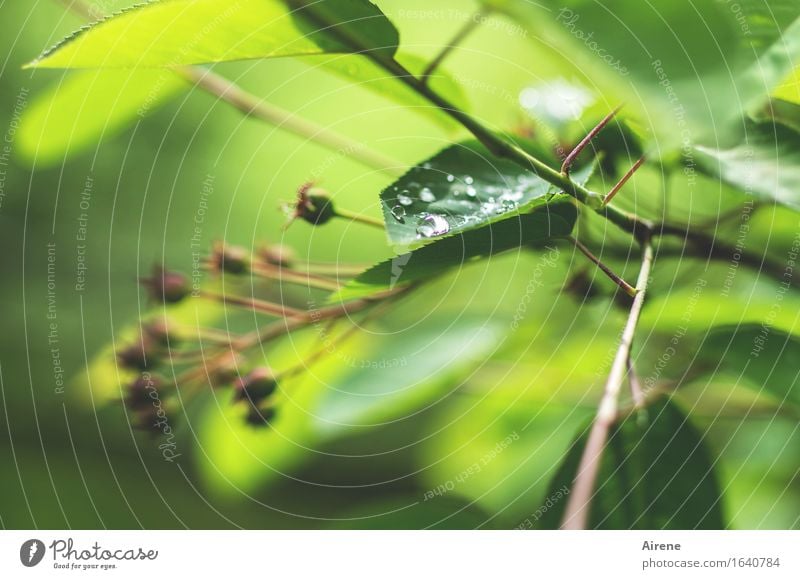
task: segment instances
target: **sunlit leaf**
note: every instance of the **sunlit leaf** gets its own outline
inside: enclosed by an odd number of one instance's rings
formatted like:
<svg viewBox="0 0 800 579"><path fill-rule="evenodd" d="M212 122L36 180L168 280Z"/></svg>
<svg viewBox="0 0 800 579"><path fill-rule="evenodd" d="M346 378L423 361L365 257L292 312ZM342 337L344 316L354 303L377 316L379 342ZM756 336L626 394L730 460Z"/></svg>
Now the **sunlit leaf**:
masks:
<svg viewBox="0 0 800 579"><path fill-rule="evenodd" d="M696 147L696 156L699 167L710 175L715 176L747 193L785 204L800 209L800 134L782 124L760 123L748 126L741 143L735 146L723 149L704 146Z"/></svg>
<svg viewBox="0 0 800 579"><path fill-rule="evenodd" d="M56 68L113 67L166 67L247 59L310 55L326 53L359 53L367 51L384 58L392 58L398 44L397 30L369 0L324 0L312 3L301 0L242 0L233 4L214 0L164 0L136 6L81 29L43 54L28 66Z"/></svg>
<svg viewBox="0 0 800 579"><path fill-rule="evenodd" d="M152 70L119 71L114 70L72 72L45 91L37 93L24 114L19 134L19 150L27 159L36 161L37 165L56 163L93 145L105 137L111 137L188 88L188 84L170 71Z"/></svg>

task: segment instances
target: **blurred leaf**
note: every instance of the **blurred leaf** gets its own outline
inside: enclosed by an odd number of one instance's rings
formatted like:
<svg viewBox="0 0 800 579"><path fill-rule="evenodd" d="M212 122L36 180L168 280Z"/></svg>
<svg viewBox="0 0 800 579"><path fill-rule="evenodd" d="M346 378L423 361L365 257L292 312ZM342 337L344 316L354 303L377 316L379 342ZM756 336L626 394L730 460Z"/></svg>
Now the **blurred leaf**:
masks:
<svg viewBox="0 0 800 579"><path fill-rule="evenodd" d="M699 263L676 280L672 280L663 266L654 272L654 279L658 279L660 284L669 284L671 288L652 293L646 303L640 321L642 327L655 329L670 334L683 335L687 332L707 332L709 328L724 325L759 324L769 322L772 328L790 333L800 333L800 321L793 315L776 315L776 311L794 312L800 309L800 293L793 291L784 292L771 277L750 272L742 267L732 271L728 264L706 264Z"/></svg>
<svg viewBox="0 0 800 579"><path fill-rule="evenodd" d="M695 148L697 161L700 168L712 176L717 177L745 192L800 209L800 134L782 124L760 123L748 125L742 143L727 149L699 146Z"/></svg>
<svg viewBox="0 0 800 579"><path fill-rule="evenodd" d="M800 359L800 338L767 326L750 326L718 328L712 331L701 345L696 360L696 364L714 375L723 372L742 380L744 384L754 388L760 392L766 390L781 404L788 402L800 405L800 369L797 364Z"/></svg>
<svg viewBox="0 0 800 579"><path fill-rule="evenodd" d="M19 132L20 153L27 159L44 165L56 163L93 145L105 137L112 136L190 86L172 72L163 70L135 70L129 71L99 70L69 73L66 77L36 95L24 113Z"/></svg>
<svg viewBox="0 0 800 579"><path fill-rule="evenodd" d="M499 328L462 317L445 327L424 327L420 330L403 332L391 338L384 351L390 358L350 360L353 371L341 379L341 386L329 388L321 396L317 415L319 430L329 436L343 430L374 427L410 412L423 405L437 393L453 371L464 365L481 362L481 356L490 352L500 337Z"/></svg>
<svg viewBox="0 0 800 579"><path fill-rule="evenodd" d="M426 503L434 503L455 496L466 497L503 522L500 526L511 526L519 524L520 513L533 514L546 498L546 491L562 459L583 423L592 415L588 407L562 405L551 400L531 402L526 395L540 384L519 384L520 389L513 392L497 391L498 386L485 396L471 392L446 410L431 426L421 457L425 487L420 495Z"/></svg>
<svg viewBox="0 0 800 579"><path fill-rule="evenodd" d="M445 235L451 235L479 228L530 211L547 203L549 195L560 193L559 189L531 172L524 170L515 162L497 158L476 141L467 141L449 147L410 170L398 180L381 192L381 199L388 235L393 244L404 250L426 244ZM573 174L574 181L584 184L593 171L593 163Z"/></svg>
<svg viewBox="0 0 800 579"><path fill-rule="evenodd" d="M695 140L713 131L719 133L727 121L732 121L785 79L800 55L800 5L793 0L775 0L739 3L656 0L645 5L633 2L622 3L592 2L582 0L536 3L507 0L482 0L526 27L530 37L550 48L554 57L562 60L564 70L573 72L590 86L594 86L611 101L626 102L653 126L660 151L677 148L685 137Z"/></svg>
<svg viewBox="0 0 800 579"><path fill-rule="evenodd" d="M345 300L363 297L379 292L403 286L440 275L454 268L466 265L469 261L486 258L502 252L530 244L541 244L552 238L565 237L571 233L577 218L577 210L571 198L565 195L558 195L548 203L536 204L532 213L520 214L478 229L468 230L461 234L450 236L413 251L379 263L358 276L330 298L331 301Z"/></svg>
<svg viewBox="0 0 800 579"><path fill-rule="evenodd" d="M589 529L724 529L721 505L721 494L710 452L705 446L702 435L689 422L687 417L669 399L660 399L648 407L649 423L641 425L636 414L629 415L612 431L603 456L592 502ZM550 487L549 496L554 495L565 487L571 489L589 431L588 427L569 452ZM567 500L559 500L538 519L541 528L559 528Z"/></svg>
<svg viewBox="0 0 800 579"><path fill-rule="evenodd" d="M314 458L324 445L341 438L361 434L379 424L408 417L457 383L459 374L482 359L494 345L492 329L483 323L461 319L447 327L435 319L419 329L407 330L379 338L362 333L339 345L320 362L300 377L282 382L280 387L278 415L270 429L254 428L244 423L242 408L232 405L226 396L219 397L217 404L209 405L195 429L199 434L202 454L196 455L207 480L217 490L224 493L247 492L281 477L287 477L292 469ZM294 335L291 343L269 353L269 363L289 357L302 362L304 347L318 347L318 336L316 330L299 343Z"/></svg>
<svg viewBox="0 0 800 579"><path fill-rule="evenodd" d="M368 51L378 57L392 58L399 42L397 31L380 10L367 0L324 0L313 2L302 0L241 0L233 4L211 0L167 0L135 6L79 30L43 54L27 66L57 68L119 67L166 67L247 59L298 56L326 53L359 53Z"/></svg>

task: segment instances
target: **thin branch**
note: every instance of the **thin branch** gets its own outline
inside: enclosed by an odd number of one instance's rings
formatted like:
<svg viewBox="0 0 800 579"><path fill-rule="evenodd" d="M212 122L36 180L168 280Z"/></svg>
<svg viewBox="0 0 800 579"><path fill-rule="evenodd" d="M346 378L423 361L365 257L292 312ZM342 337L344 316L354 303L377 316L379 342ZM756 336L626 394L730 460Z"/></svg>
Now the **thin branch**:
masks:
<svg viewBox="0 0 800 579"><path fill-rule="evenodd" d="M350 157L365 166L393 177L401 175L404 171L403 165L399 162L371 149L365 145L346 136L305 119L274 105L268 103L249 93L231 81L202 67L196 66L173 68L173 72L227 103L246 115L261 120L304 139L310 140L345 157ZM68 9L90 21L94 21L105 16L83 0L58 0Z"/></svg>
<svg viewBox="0 0 800 579"><path fill-rule="evenodd" d="M622 107L624 105L619 105L607 115L580 141L568 155L563 162L561 168L561 173L565 176L569 174L569 169L578 156L585 148L616 115Z"/></svg>
<svg viewBox="0 0 800 579"><path fill-rule="evenodd" d="M306 273L267 264L263 264L253 263L251 267L254 274L264 278L329 291L337 291L342 287L337 281L316 274Z"/></svg>
<svg viewBox="0 0 800 579"><path fill-rule="evenodd" d="M422 73L420 77L423 83L427 83L431 75L454 50L474 31L478 28L482 20L493 10L489 7L484 7L471 16L459 29L452 38L441 50L438 54L428 65Z"/></svg>
<svg viewBox="0 0 800 579"><path fill-rule="evenodd" d="M575 237L569 236L568 238L575 246L579 250L603 272L610 279L630 296L633 297L636 295L636 289L634 288L623 279L616 274L597 257L583 244Z"/></svg>
<svg viewBox="0 0 800 579"><path fill-rule="evenodd" d="M244 114L259 119L302 138L309 140L344 156L349 156L366 166L394 177L401 175L405 170L400 163L352 139L262 100L225 78L201 67L192 66L174 69L175 73L195 84L204 90L226 102Z"/></svg>
<svg viewBox="0 0 800 579"><path fill-rule="evenodd" d="M617 193L640 167L641 167L645 160L644 156L637 160L634 164L610 191L603 200L603 205L607 205L614 197Z"/></svg>
<svg viewBox="0 0 800 579"><path fill-rule="evenodd" d="M248 298L224 294L218 294L207 291L203 291L198 295L225 304L230 304L240 306L258 312L277 317L286 318L304 318L305 312L297 309L254 298Z"/></svg>
<svg viewBox="0 0 800 579"><path fill-rule="evenodd" d="M370 217L353 211L342 209L337 207L335 210L337 216L383 230L386 229L382 220Z"/></svg>
<svg viewBox="0 0 800 579"><path fill-rule="evenodd" d="M589 513L597 477L603 454L611 428L618 417L619 396L626 373L626 368L636 328L642 308L653 262L653 249L649 238L644 238L643 243L642 263L636 287L637 290L604 391L602 398L579 465L561 525L561 529L584 529L588 526Z"/></svg>

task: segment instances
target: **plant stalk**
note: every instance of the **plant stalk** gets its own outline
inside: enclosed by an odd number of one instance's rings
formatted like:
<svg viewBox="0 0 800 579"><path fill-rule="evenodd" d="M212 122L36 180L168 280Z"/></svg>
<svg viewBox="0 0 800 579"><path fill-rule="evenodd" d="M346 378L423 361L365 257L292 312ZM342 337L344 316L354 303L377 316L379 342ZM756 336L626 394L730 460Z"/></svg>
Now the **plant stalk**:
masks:
<svg viewBox="0 0 800 579"><path fill-rule="evenodd" d="M561 524L561 529L587 529L591 502L601 462L610 431L618 417L619 397L625 377L635 331L642 308L653 262L653 249L649 238L645 238L642 244L643 250L642 263L636 287L637 292L632 305L595 419L592 426L576 475Z"/></svg>

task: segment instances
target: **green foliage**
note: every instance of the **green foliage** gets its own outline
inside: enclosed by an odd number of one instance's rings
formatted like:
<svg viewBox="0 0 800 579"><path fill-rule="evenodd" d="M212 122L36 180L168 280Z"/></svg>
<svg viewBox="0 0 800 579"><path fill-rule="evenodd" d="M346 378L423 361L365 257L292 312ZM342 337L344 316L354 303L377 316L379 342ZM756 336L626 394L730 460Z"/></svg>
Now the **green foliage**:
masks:
<svg viewBox="0 0 800 579"><path fill-rule="evenodd" d="M368 296L379 292L401 287L435 277L475 260L489 257L496 254L526 245L540 245L550 239L567 237L571 232L578 216L574 203L562 195L552 199L549 203L541 203L529 213L519 214L514 210L516 216L463 233L445 237L414 251L400 255L376 265L361 274L335 295L333 299L351 299Z"/></svg>
<svg viewBox="0 0 800 579"><path fill-rule="evenodd" d="M677 148L688 132L689 140L698 140L713 133L719 136L727 123L735 120L773 88L778 86L793 69L800 54L800 6L791 0L747 1L735 5L723 2L692 2L669 0L657 0L644 6L634 2L614 3L612 7L604 3L579 0L540 3L488 0L487 4L505 13L531 31L530 37L542 42L561 54L563 70L586 79L589 86L598 86L606 97L628 102L653 128L659 149Z"/></svg>
<svg viewBox="0 0 800 579"><path fill-rule="evenodd" d="M511 161L494 159L490 152L476 141L467 141L450 146L431 158L411 169L399 179L381 192L381 202L389 240L397 247L403 249L413 248L443 237L473 230L532 211L548 203L548 199L562 191ZM584 185L594 168L591 164L574 174L575 181Z"/></svg>
<svg viewBox="0 0 800 579"><path fill-rule="evenodd" d="M789 403L800 407L800 374L798 374L797 362L800 358L800 338L794 335L784 333L769 325L717 328L704 340L698 352L696 362L697 370L713 376L720 374L727 374L740 380L746 385L760 392L768 392L780 406Z"/></svg>
<svg viewBox="0 0 800 579"><path fill-rule="evenodd" d="M73 33L27 66L78 69L34 96L19 122L19 151L26 159L50 166L132 125L147 132L145 151L164 129L138 120L191 87L181 77L201 78L206 63L221 75L246 68L232 61L286 58L302 64L270 62L266 82L251 94L220 75L212 95L273 127L246 127L241 134L209 115L210 134L191 123L181 128L199 148L159 147L160 158L136 157L131 170L115 167L99 192L146 174L167 217L175 195L188 228L173 237L143 215L134 236L147 237L144 255L166 261L180 255L193 274L167 315L184 333L154 365L167 386L161 393L192 471L217 499L263 494L270 498L318 493L313 504L333 528L556 528L560 525L614 353L626 353L631 366L616 384L621 390L644 378L644 409L636 410L628 393L620 395L591 500L590 528L684 529L760 526L765 507L796 508L797 494L782 496L796 472L797 361L800 357L796 268L800 202L799 4L788 0L721 2L480 1L497 17L527 33L530 51L518 56L487 29L483 53L496 59L498 71L474 65L481 51L439 53L459 75L427 68L437 54L419 55L428 45L367 0L163 0L130 7ZM109 342L71 385L71 402L83 409L123 399L139 372L119 369L119 349L144 343L139 327L116 324ZM316 185L332 193L338 213L286 231L287 240L310 245L300 258L253 247L278 232L279 221L259 222L260 210ZM243 268L227 269L213 259L200 260L195 239L234 236ZM568 173L559 169L562 159L611 108L625 100L623 118L597 135ZM234 394L254 366L276 378L277 390L262 393L259 409ZM540 103L520 103L520 87L533 81L576 90L586 99L577 106L556 89ZM655 252L641 315L620 287L635 280L651 247ZM375 93L383 100L343 99L313 68ZM209 209L196 206L201 173L219 179L215 227ZM607 206L600 199L643 152L650 161ZM28 207L8 224L25 223L24 239L56 236L56 220L40 206L47 227L28 234ZM401 107L422 114L433 136L389 117ZM135 214L107 195L109 228ZM365 212L383 213L385 237L353 230L364 223L381 226ZM628 317L639 324L631 352L619 332ZM343 489L391 486L343 504ZM280 101L325 120L318 125L270 103ZM153 416L112 418L127 438L131 425ZM275 414L266 425L246 422L254 409ZM313 143L290 151L281 130ZM575 236L599 256L586 256L563 240ZM131 290L124 300L130 316L141 315ZM79 315L101 301L80 296ZM777 420L766 425L752 420L753 409ZM165 164L187 169L169 183ZM427 24L438 46L446 42L436 24ZM234 213L235 200L247 190L246 207ZM788 528L799 523L782 513L775 519ZM491 111L469 105L481 98L492 103ZM354 175L345 158L368 169ZM391 155L372 147L388 141Z"/></svg>
<svg viewBox="0 0 800 579"><path fill-rule="evenodd" d="M775 201L800 209L800 135L793 129L777 123L760 123L747 126L741 142L729 148L717 148L698 146L696 150L699 166L708 173L750 194L759 196L771 201Z"/></svg>
<svg viewBox="0 0 800 579"><path fill-rule="evenodd" d="M162 70L100 70L74 72L63 77L48 90L38 93L24 115L19 138L20 151L27 159L36 160L37 164L51 165L94 145L103 138L109 138L187 89L189 85L171 72Z"/></svg>
<svg viewBox="0 0 800 579"><path fill-rule="evenodd" d="M608 447L602 459L596 493L592 504L590 529L719 529L725 526L720 502L721 490L714 471L713 461L701 435L684 414L668 399L649 404L645 414L633 414L625 418L611 433ZM588 434L588 425L584 434L573 445L553 480L548 495L554 497L564 488L571 488ZM537 520L539 528L558 528L568 497L562 497Z"/></svg>
<svg viewBox="0 0 800 579"><path fill-rule="evenodd" d="M42 68L135 67L166 67L247 59L298 56L327 53L358 53L371 50L383 57L392 57L398 44L397 30L368 0L327 0L311 3L292 0L243 0L234 4L221 3L215 0L166 0L139 5L80 30L48 50L29 65Z"/></svg>

